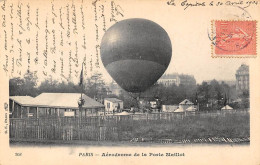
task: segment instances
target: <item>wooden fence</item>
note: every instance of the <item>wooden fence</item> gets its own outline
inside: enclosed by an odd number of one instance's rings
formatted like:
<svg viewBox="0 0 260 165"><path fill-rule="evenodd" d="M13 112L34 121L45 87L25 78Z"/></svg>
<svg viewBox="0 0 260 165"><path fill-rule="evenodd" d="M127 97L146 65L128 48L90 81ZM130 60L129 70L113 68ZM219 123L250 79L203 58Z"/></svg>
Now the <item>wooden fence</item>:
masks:
<svg viewBox="0 0 260 165"><path fill-rule="evenodd" d="M34 118L20 119L10 118L10 139L27 139L50 140L84 140L101 141L108 140L113 141L128 140L132 139L131 135L134 130L134 122L138 121L138 123L142 124L148 124L154 121L162 123L170 123L174 120L183 120L187 117L195 116L198 121L200 117L226 115L226 113L186 113L188 114L180 113L156 113L152 114L139 114L120 116L113 115L109 116L95 116L78 118L78 117L47 118L40 118L36 119ZM238 112L241 113L249 113L247 112ZM231 112L234 113L239 113L237 112Z"/></svg>
<svg viewBox="0 0 260 165"><path fill-rule="evenodd" d="M92 140L96 141L105 140L120 140L120 133L127 131L132 131L132 123L133 121L132 116L98 116L96 117L76 118L72 117L54 118L45 118L31 119L33 118L25 119L10 119L10 138L17 139L37 139L44 140L42 139L51 140Z"/></svg>

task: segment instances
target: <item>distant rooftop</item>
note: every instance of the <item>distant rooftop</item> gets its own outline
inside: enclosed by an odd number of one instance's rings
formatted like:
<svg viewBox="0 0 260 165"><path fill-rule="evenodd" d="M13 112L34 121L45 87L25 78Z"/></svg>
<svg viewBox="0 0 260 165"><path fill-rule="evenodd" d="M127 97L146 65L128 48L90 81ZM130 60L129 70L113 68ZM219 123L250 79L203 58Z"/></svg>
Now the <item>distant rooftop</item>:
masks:
<svg viewBox="0 0 260 165"><path fill-rule="evenodd" d="M236 80L235 79L233 80L215 80L220 84L223 82L228 85L231 86L236 84ZM209 85L211 82L212 81L216 79L214 79L212 80L205 80L202 82L207 82Z"/></svg>
<svg viewBox="0 0 260 165"><path fill-rule="evenodd" d="M163 77L162 75L160 79L176 79L178 76L178 74L176 73L172 74L164 74Z"/></svg>
<svg viewBox="0 0 260 165"><path fill-rule="evenodd" d="M244 70L249 71L249 66L245 64L243 64L238 68L237 72L240 71L246 71Z"/></svg>
<svg viewBox="0 0 260 165"><path fill-rule="evenodd" d="M106 98L103 100L107 100L113 102L121 102L122 100L115 98Z"/></svg>
<svg viewBox="0 0 260 165"><path fill-rule="evenodd" d="M194 104L192 102L187 99L184 100L180 103L178 104L183 105L189 105Z"/></svg>

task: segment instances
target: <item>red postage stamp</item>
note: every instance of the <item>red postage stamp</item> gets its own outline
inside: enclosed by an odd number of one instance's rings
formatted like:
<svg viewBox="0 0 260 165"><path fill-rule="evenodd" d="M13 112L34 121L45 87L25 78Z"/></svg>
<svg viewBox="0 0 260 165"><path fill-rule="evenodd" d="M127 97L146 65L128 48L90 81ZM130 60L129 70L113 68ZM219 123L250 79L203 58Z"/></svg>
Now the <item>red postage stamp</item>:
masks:
<svg viewBox="0 0 260 165"><path fill-rule="evenodd" d="M256 21L228 21L221 20L217 21L212 21L212 57L256 57L257 55L256 29Z"/></svg>

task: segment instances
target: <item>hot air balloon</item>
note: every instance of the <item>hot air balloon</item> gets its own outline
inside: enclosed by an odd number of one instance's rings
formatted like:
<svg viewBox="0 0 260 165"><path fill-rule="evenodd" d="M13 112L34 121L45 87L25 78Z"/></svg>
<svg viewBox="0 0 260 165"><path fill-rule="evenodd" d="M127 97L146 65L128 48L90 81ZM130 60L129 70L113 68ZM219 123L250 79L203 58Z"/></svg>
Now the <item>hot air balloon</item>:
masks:
<svg viewBox="0 0 260 165"><path fill-rule="evenodd" d="M101 59L105 68L111 76L117 83L121 87L128 92L135 93L139 93L144 91L151 86L160 78L167 68L170 62L172 53L172 48L170 39L166 31L159 25L152 21L145 19L133 18L135 19L129 19L123 20L115 24L108 29L104 35L102 39L101 46Z"/></svg>

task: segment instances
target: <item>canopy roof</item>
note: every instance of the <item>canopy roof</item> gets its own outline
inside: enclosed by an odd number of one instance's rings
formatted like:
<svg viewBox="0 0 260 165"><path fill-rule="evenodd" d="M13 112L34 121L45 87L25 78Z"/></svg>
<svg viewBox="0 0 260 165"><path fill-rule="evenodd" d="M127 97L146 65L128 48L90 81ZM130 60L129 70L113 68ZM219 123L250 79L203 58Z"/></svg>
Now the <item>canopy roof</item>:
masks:
<svg viewBox="0 0 260 165"><path fill-rule="evenodd" d="M180 103L178 104L183 105L193 105L195 103L193 103L187 99L184 100Z"/></svg>
<svg viewBox="0 0 260 165"><path fill-rule="evenodd" d="M233 110L233 108L228 105L227 105L223 107L222 106L221 110Z"/></svg>
<svg viewBox="0 0 260 165"><path fill-rule="evenodd" d="M13 101L14 101L19 104L25 106L30 105L33 101L34 98L30 96L11 96L8 98L12 100Z"/></svg>
<svg viewBox="0 0 260 165"><path fill-rule="evenodd" d="M31 100L27 99L27 102L22 102L21 105L24 106L42 107L61 108L72 108L76 109L80 106L78 106L78 102L81 97L81 94L79 93L43 93L34 98L31 97ZM100 108L104 107L104 105L87 96L84 94L82 94L82 98L83 98L85 102L83 106L81 107L86 108Z"/></svg>

